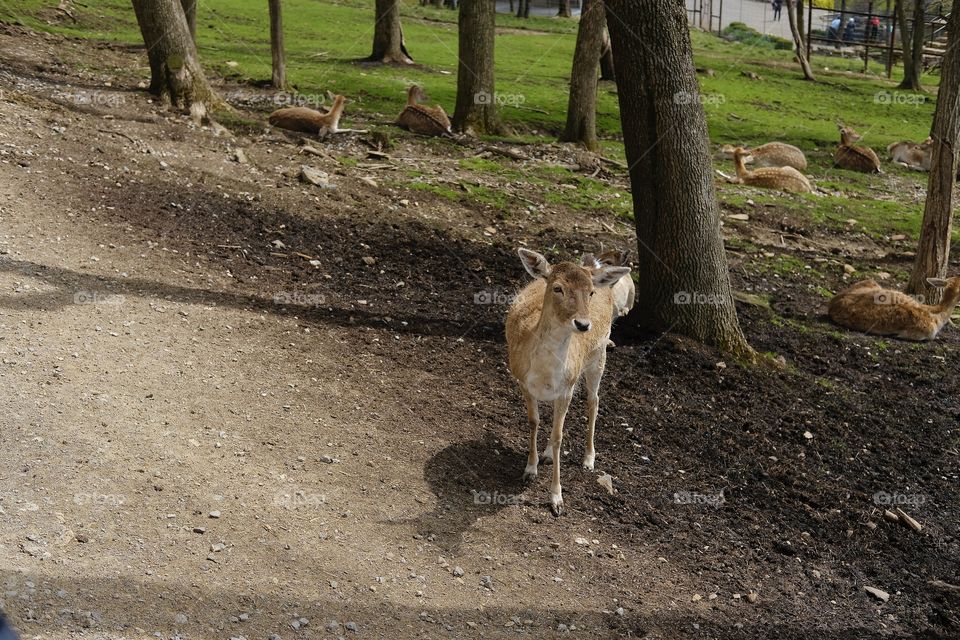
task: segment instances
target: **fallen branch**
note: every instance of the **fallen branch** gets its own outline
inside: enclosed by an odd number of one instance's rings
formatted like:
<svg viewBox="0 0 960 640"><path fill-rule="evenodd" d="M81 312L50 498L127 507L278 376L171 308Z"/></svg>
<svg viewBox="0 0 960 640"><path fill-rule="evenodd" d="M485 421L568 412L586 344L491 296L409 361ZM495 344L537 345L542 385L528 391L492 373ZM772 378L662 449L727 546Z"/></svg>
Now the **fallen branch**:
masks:
<svg viewBox="0 0 960 640"><path fill-rule="evenodd" d="M627 165L616 160L608 158L601 156L597 156L600 161L607 163L622 169L628 169Z"/></svg>
<svg viewBox="0 0 960 640"><path fill-rule="evenodd" d="M960 586L948 583L938 579L933 580L929 580L927 584L934 588L944 591L955 593L960 593Z"/></svg>
<svg viewBox="0 0 960 640"><path fill-rule="evenodd" d="M520 161L529 160L528 157L513 150L501 148L493 146L484 146L480 152L488 152L503 156Z"/></svg>
<svg viewBox="0 0 960 640"><path fill-rule="evenodd" d="M135 144L138 142L128 135L122 132L104 129L97 129L98 132L100 132L117 135L127 139L128 140Z"/></svg>

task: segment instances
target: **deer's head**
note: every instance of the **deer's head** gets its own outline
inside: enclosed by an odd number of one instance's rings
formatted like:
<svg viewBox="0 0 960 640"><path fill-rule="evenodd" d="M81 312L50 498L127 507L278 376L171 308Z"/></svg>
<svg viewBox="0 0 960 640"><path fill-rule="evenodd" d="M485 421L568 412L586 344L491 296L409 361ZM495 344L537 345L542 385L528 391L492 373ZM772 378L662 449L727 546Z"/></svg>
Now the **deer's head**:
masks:
<svg viewBox="0 0 960 640"><path fill-rule="evenodd" d="M590 312L590 300L598 288L610 287L631 271L629 267L611 266L600 263L590 254L584 254L580 265L570 262L561 262L555 265L550 265L544 256L537 252L521 248L518 252L525 269L534 277L543 278L546 282L542 310L543 317L555 325L572 331L585 332L590 330L592 323Z"/></svg>
<svg viewBox="0 0 960 640"><path fill-rule="evenodd" d="M859 140L863 137L852 128L838 123L838 128L840 132L841 140L841 144L847 145Z"/></svg>

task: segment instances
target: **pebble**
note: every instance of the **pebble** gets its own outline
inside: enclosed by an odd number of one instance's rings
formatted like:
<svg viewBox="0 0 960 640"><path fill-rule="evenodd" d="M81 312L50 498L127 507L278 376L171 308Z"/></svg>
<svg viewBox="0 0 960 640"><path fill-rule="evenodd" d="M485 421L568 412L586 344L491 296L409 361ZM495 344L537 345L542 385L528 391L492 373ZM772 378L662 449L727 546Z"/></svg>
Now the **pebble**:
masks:
<svg viewBox="0 0 960 640"><path fill-rule="evenodd" d="M746 599L752 604L756 603L758 600L758 595L755 591L751 591L747 594Z"/></svg>
<svg viewBox="0 0 960 640"><path fill-rule="evenodd" d="M180 613L175 616L175 620L176 624L186 624L188 621L188 616L182 613Z"/></svg>
<svg viewBox="0 0 960 640"><path fill-rule="evenodd" d="M623 607L618 607L615 611L615 615L622 617L626 614Z"/></svg>
<svg viewBox="0 0 960 640"><path fill-rule="evenodd" d="M209 512L209 517L215 519L219 519L221 516L220 511L216 510Z"/></svg>
<svg viewBox="0 0 960 640"><path fill-rule="evenodd" d="M464 570L461 567L458 566L454 567L453 572L452 572L455 577L461 577L465 574Z"/></svg>
<svg viewBox="0 0 960 640"><path fill-rule="evenodd" d="M889 593L877 588L869 586L864 586L864 590L870 595L879 600L883 602L887 602L890 597Z"/></svg>
<svg viewBox="0 0 960 640"><path fill-rule="evenodd" d="M488 576L482 576L480 580L481 585L490 590L493 590L493 584L491 576L487 575Z"/></svg>
<svg viewBox="0 0 960 640"><path fill-rule="evenodd" d="M357 633L358 631L358 625L354 622L351 621L344 624L345 629L353 633Z"/></svg>
<svg viewBox="0 0 960 640"><path fill-rule="evenodd" d="M560 623L557 627L557 631L560 633L566 633L570 630L566 624Z"/></svg>

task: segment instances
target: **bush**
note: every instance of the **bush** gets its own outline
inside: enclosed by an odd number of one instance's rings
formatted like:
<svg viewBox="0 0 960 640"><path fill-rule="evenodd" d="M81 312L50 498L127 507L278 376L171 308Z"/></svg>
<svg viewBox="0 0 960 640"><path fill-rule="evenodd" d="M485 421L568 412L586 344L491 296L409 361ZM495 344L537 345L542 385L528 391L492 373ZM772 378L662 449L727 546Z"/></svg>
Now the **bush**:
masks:
<svg viewBox="0 0 960 640"><path fill-rule="evenodd" d="M721 35L726 39L743 43L752 46L763 48L782 50L793 50L793 42L782 38L762 34L754 29L741 22L733 22L724 29Z"/></svg>

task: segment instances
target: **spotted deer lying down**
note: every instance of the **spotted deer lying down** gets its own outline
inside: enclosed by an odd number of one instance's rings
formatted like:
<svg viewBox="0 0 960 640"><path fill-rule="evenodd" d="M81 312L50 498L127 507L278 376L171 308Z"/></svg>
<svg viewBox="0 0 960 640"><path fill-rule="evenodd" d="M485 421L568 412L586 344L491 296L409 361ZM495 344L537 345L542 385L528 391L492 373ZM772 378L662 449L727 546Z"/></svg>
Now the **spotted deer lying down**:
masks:
<svg viewBox="0 0 960 640"><path fill-rule="evenodd" d="M928 278L927 282L936 287L944 289L942 301L937 305L926 305L906 294L893 290L881 288L875 280L869 279L857 283L835 295L829 302L828 312L832 320L841 326L871 334L886 336L894 336L907 340L922 341L933 340L949 320L952 312L960 299L960 275L948 279Z"/></svg>
<svg viewBox="0 0 960 640"><path fill-rule="evenodd" d="M593 470L595 457L594 434L599 401L598 396L599 384L605 368L606 348L613 317L614 301L613 286L630 271L629 267L603 265L588 253L579 264L564 262L552 265L538 252L518 249L525 270L536 279L520 291L508 311L506 326L510 371L519 383L526 405L530 429L529 450L524 477L530 479L538 474L537 435L540 420L538 402L553 402L553 427L543 459L554 464L550 492L551 512L560 516L563 504L560 481L560 458L564 422L576 383L583 376L587 392L587 432L583 468Z"/></svg>
<svg viewBox="0 0 960 640"><path fill-rule="evenodd" d="M841 141L834 155L834 165L844 169L868 173L880 173L880 162L875 152L870 147L858 146L852 144L863 137L853 129L842 125L838 123Z"/></svg>
<svg viewBox="0 0 960 640"><path fill-rule="evenodd" d="M425 100L426 96L421 87L417 85L412 85L408 90L408 97L406 106L397 119L396 124L401 127L407 129L416 134L428 136L451 136L451 123L444 109L439 105L431 107L420 104L420 100Z"/></svg>
<svg viewBox="0 0 960 640"><path fill-rule="evenodd" d="M776 167L789 166L803 172L807 167L807 161L803 152L795 146L780 142L774 141L755 147L746 150L756 167ZM733 157L735 147L725 144L721 149L721 153L726 157Z"/></svg>
<svg viewBox="0 0 960 640"><path fill-rule="evenodd" d="M339 123L347 99L342 95L335 95L330 110L325 114L306 107L285 107L272 112L269 117L269 123L279 128L297 132L314 134L320 137L324 137L330 134L351 132L358 133L366 133L366 130L340 128Z"/></svg>
<svg viewBox="0 0 960 640"><path fill-rule="evenodd" d="M813 189L808 179L796 169L790 166L774 167L764 167L752 170L748 170L745 165L750 159L750 153L739 147L734 150L733 155L737 173L737 181L746 185L787 191L799 193L811 193Z"/></svg>
<svg viewBox="0 0 960 640"><path fill-rule="evenodd" d="M930 136L923 142L918 144L908 141L902 141L893 143L886 148L891 156L892 161L905 167L922 171L930 171L933 141Z"/></svg>

